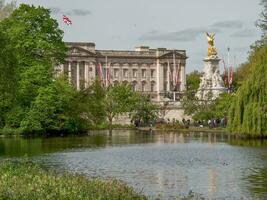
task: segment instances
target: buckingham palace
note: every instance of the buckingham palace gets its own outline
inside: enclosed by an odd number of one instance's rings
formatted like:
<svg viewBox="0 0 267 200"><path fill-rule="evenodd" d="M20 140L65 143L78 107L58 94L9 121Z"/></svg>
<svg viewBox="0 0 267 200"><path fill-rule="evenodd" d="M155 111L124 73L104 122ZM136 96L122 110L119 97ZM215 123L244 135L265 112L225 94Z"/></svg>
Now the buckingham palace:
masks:
<svg viewBox="0 0 267 200"><path fill-rule="evenodd" d="M68 48L67 58L65 59L65 63L58 67L59 71L67 75L70 82L79 90L87 87L96 79L100 79L106 86L110 84L122 83L129 84L136 91L146 93L158 99L171 96L168 94L182 93L186 87L186 60L187 58L185 50L178 50L174 49L170 50L165 48L152 49L146 46L136 47L134 51L120 50L97 50L94 43L86 43L71 42L66 43Z"/></svg>

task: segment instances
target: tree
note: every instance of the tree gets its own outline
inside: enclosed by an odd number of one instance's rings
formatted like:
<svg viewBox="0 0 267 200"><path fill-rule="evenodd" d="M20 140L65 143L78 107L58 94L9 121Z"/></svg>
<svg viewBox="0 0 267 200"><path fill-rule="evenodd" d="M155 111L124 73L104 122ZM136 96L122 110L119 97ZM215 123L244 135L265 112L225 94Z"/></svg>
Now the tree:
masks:
<svg viewBox="0 0 267 200"><path fill-rule="evenodd" d="M187 90L195 91L199 88L200 80L200 79L202 75L202 73L196 70L192 72L188 74L187 73L186 80L187 86Z"/></svg>
<svg viewBox="0 0 267 200"><path fill-rule="evenodd" d="M137 95L136 94L129 85L128 85L121 83L122 84L117 84L113 86L108 87L104 101L105 109L105 113L108 120L109 126L109 130L113 129L112 128L112 124L114 117L124 113L131 112L134 108L137 99Z"/></svg>
<svg viewBox="0 0 267 200"><path fill-rule="evenodd" d="M16 70L17 64L13 50L8 44L9 42L5 35L4 34L0 32L0 47L1 45L0 54L0 106L0 128L2 128L6 123L6 121L5 116L10 109L11 109L15 102L15 100L17 89L17 77Z"/></svg>
<svg viewBox="0 0 267 200"><path fill-rule="evenodd" d="M66 49L65 44L62 39L63 37L63 32L58 27L58 22L50 17L50 11L42 7L36 7L22 4L18 9L14 10L12 14L7 18L0 22L0 31L6 38L7 42L3 50L9 52L8 49L12 49L13 55L9 57L17 63L11 67L7 64L4 66L9 68L6 77L14 74L16 81L8 80L4 81L8 85L13 85L17 82L16 89L16 96L7 101L13 102L16 101L16 105L14 105L9 109L6 117L4 126L10 126L16 128L20 126L22 120L30 111L32 103L36 100L42 90L52 84L54 80L54 67L64 60Z"/></svg>
<svg viewBox="0 0 267 200"><path fill-rule="evenodd" d="M141 95L138 95L137 101L136 101L133 112L131 113L132 117L131 115L133 121L137 120L141 122L144 125L148 125L153 122L155 122L158 117L159 113L159 106L151 102L150 98L148 96L139 94Z"/></svg>
<svg viewBox="0 0 267 200"><path fill-rule="evenodd" d="M262 31L261 39L257 41L256 42L254 46L254 49L256 46L256 48L261 46L265 44L267 44L267 0L261 0L261 5L263 6L263 10L261 14L261 20L260 18L257 22L257 27L259 27Z"/></svg>
<svg viewBox="0 0 267 200"><path fill-rule="evenodd" d="M101 124L106 121L105 108L104 100L105 100L106 91L99 80L95 80L89 87L84 89L79 92L79 96L75 99L77 106L74 107L82 107L84 115L85 115L88 120L88 124L91 125L97 125Z"/></svg>
<svg viewBox="0 0 267 200"><path fill-rule="evenodd" d="M86 117L82 116L83 110L79 107L77 107L78 93L65 79L59 78L54 81L47 86L40 88L38 95L32 104L30 109L26 116L21 123L21 127L24 131L28 133L37 132L45 133L54 132L67 132L76 133L85 129L84 124L86 127Z"/></svg>
<svg viewBox="0 0 267 200"><path fill-rule="evenodd" d="M263 45L263 46L255 50L250 57L249 64L252 72L251 74L238 90L231 105L229 113L229 129L231 132L252 135L256 135L267 136L267 45Z"/></svg>
<svg viewBox="0 0 267 200"><path fill-rule="evenodd" d="M5 1L6 0L0 0L0 21L8 17L13 11L16 7L16 3L15 1L11 1L11 2L6 4Z"/></svg>
<svg viewBox="0 0 267 200"><path fill-rule="evenodd" d="M221 119L222 118L227 117L229 109L230 109L232 98L233 100L233 94L223 93L215 100L211 100L211 96L210 99L204 101L200 101L196 99L189 99L185 100L182 102L182 106L184 110L186 115L191 115L194 120L196 121L200 120L204 120L206 121L213 118L217 118Z"/></svg>
<svg viewBox="0 0 267 200"><path fill-rule="evenodd" d="M10 17L7 18L1 22L0 30L8 35L11 43L9 44L15 47L17 56L19 61L23 68L28 66L32 66L32 61L36 62L40 62L47 65L47 64L56 65L64 61L65 56L66 48L65 44L62 39L63 37L63 31L58 28L58 24L56 20L50 17L50 10L39 6L40 7L30 6L25 4L21 4L20 7L13 12Z"/></svg>

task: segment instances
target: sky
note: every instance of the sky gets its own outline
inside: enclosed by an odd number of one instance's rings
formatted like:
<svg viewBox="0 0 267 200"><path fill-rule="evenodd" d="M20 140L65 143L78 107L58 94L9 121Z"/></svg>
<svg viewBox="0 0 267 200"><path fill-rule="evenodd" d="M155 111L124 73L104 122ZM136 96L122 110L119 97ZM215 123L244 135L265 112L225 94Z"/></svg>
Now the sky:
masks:
<svg viewBox="0 0 267 200"><path fill-rule="evenodd" d="M155 48L181 49L186 50L188 56L187 65L187 73L196 70L202 71L203 67L203 59L206 55L208 46L206 38L205 32L210 32L215 33L215 45L218 51L219 57L227 61L227 48L230 47L230 63L235 66L246 61L250 47L260 36L261 32L256 28L255 24L260 15L262 8L259 3L260 0L17 0L18 4L23 3L43 6L51 9L52 13L52 17L58 20L60 26L64 31L64 41L69 42L94 42L97 49L134 50L135 47L143 45ZM62 14L67 15L72 21L72 26L65 25L62 21Z"/></svg>

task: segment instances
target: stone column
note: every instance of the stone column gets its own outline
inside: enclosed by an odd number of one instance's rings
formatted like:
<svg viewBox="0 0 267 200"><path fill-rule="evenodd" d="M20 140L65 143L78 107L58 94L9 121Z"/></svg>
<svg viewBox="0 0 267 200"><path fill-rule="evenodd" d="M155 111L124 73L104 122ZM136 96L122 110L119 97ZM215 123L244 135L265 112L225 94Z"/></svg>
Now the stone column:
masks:
<svg viewBox="0 0 267 200"><path fill-rule="evenodd" d="M156 65L156 77L157 75L156 79L157 81L156 80L157 90L157 101L160 101L160 62L159 55L159 51L157 51L157 55L155 56L157 56Z"/></svg>
<svg viewBox="0 0 267 200"><path fill-rule="evenodd" d="M85 61L85 78L84 76L85 80L85 88L88 88L89 84L88 85L89 81L89 69L88 62Z"/></svg>
<svg viewBox="0 0 267 200"><path fill-rule="evenodd" d="M181 64L181 91L184 91L185 89L186 82L186 78L185 65L183 64Z"/></svg>
<svg viewBox="0 0 267 200"><path fill-rule="evenodd" d="M68 61L68 80L71 85L71 63L72 62Z"/></svg>
<svg viewBox="0 0 267 200"><path fill-rule="evenodd" d="M80 90L80 72L79 61L77 61L77 77L76 81L77 85L77 90Z"/></svg>
<svg viewBox="0 0 267 200"><path fill-rule="evenodd" d="M167 64L167 92L171 91L170 90L170 66L168 62Z"/></svg>

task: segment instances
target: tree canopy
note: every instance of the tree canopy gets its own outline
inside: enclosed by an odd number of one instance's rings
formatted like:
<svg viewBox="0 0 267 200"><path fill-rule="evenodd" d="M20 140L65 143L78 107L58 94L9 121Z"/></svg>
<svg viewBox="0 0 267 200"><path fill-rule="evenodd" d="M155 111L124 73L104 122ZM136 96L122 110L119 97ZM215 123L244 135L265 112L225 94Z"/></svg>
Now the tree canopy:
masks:
<svg viewBox="0 0 267 200"><path fill-rule="evenodd" d="M264 45L256 50L250 57L249 63L251 70L251 75L244 81L242 85L238 90L234 99L231 105L229 116L229 129L231 132L248 134L249 135L267 135L267 45Z"/></svg>

